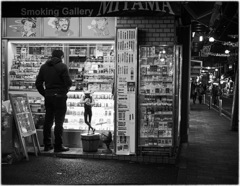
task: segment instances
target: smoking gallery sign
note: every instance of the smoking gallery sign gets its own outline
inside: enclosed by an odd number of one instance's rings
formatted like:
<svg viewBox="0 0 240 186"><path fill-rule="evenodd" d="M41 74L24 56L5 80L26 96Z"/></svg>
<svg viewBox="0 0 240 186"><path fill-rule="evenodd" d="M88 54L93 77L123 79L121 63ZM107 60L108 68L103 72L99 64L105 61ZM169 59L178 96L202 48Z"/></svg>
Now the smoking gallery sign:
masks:
<svg viewBox="0 0 240 186"><path fill-rule="evenodd" d="M44 2L17 2L13 2L2 2L2 17L70 17L100 17L109 16L107 17L115 16L147 16L176 15L180 15L180 6L179 2L150 1L115 1L93 2L86 1L84 2L52 2L48 1Z"/></svg>

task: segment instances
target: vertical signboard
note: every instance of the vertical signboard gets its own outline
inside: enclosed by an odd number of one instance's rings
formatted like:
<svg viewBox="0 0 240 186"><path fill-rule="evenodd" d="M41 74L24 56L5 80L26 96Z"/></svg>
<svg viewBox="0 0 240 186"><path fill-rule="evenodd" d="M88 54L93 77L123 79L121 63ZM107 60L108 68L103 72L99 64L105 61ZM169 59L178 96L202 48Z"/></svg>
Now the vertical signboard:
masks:
<svg viewBox="0 0 240 186"><path fill-rule="evenodd" d="M137 72L137 28L117 28L116 47L116 72L115 76L116 88L115 97L116 105L115 109L116 119L116 147L116 153L119 154L127 155L135 153L136 133L136 110Z"/></svg>

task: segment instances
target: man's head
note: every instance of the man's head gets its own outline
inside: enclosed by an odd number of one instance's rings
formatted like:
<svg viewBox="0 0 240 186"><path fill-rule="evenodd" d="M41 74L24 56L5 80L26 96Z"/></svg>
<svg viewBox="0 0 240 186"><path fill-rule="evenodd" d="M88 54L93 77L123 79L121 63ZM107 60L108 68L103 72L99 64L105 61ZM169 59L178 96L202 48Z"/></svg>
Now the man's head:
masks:
<svg viewBox="0 0 240 186"><path fill-rule="evenodd" d="M55 57L61 59L64 57L64 54L62 50L53 50L52 55L52 57Z"/></svg>
<svg viewBox="0 0 240 186"><path fill-rule="evenodd" d="M62 32L67 32L69 30L70 22L70 18L58 18L58 26L57 27L61 29Z"/></svg>

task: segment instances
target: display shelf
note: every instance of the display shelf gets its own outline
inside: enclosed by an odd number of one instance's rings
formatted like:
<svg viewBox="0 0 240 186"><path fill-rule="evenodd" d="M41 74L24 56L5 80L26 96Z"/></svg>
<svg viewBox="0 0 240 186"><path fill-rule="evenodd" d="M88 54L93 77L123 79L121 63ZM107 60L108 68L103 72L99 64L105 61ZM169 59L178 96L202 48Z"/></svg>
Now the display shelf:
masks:
<svg viewBox="0 0 240 186"><path fill-rule="evenodd" d="M33 115L45 115L47 113L43 112L32 112Z"/></svg>
<svg viewBox="0 0 240 186"><path fill-rule="evenodd" d="M171 96L172 98L172 94L166 94L162 93L164 94L154 93L141 93L141 95L146 96Z"/></svg>
<svg viewBox="0 0 240 186"><path fill-rule="evenodd" d="M69 70L77 70L81 69L81 67L69 67Z"/></svg>
<svg viewBox="0 0 240 186"><path fill-rule="evenodd" d="M87 73L89 74L85 73L84 76L108 76L112 77L115 75L113 73L111 74L97 73Z"/></svg>
<svg viewBox="0 0 240 186"><path fill-rule="evenodd" d="M32 91L30 92L37 92L36 89L29 89L18 87L13 87L9 86L11 87L7 90L12 91L17 91L28 92Z"/></svg>
<svg viewBox="0 0 240 186"><path fill-rule="evenodd" d="M68 56L71 57L86 57L86 55L80 55L74 54L76 55L73 54Z"/></svg>
<svg viewBox="0 0 240 186"><path fill-rule="evenodd" d="M139 71L139 80L140 84L139 89L140 122L139 139L139 147L171 147L173 140L173 124L172 124L174 116L173 108L174 94L173 95L174 87L173 75L174 67L174 62L172 50L167 50L166 46L155 46L140 46ZM163 52L164 50L169 52Z"/></svg>
<svg viewBox="0 0 240 186"><path fill-rule="evenodd" d="M107 83L108 84L113 83L113 81L109 81L105 80L107 81L99 80L85 80L85 82L90 83Z"/></svg>
<svg viewBox="0 0 240 186"><path fill-rule="evenodd" d="M10 71L9 72L10 77L9 79L10 85L9 83L9 88L11 91L18 90L29 91L36 90L35 85L35 80L41 66L51 55L51 52L55 49L62 49L63 45L61 44L45 44L33 43L29 43L25 42L27 43L20 43L12 44L11 49L12 49L12 53L9 58L10 63L9 64Z"/></svg>
<svg viewBox="0 0 240 186"><path fill-rule="evenodd" d="M86 56L81 57L82 62L79 62L79 58L75 58L78 60L72 63L70 61L79 55L73 56L69 60L72 65L69 69L70 68L74 68L70 72L74 78L76 82L76 89L81 83L82 91L71 90L68 94L68 102L67 100L68 107L66 115L64 124L64 128L71 128L84 130L88 130L88 126L84 123L84 108L80 101L84 95L84 90L88 89L92 92L92 96L95 101L95 104L92 108L92 121L91 123L94 128L98 130L103 128L114 130L114 103L110 87L111 87L113 81L114 75L113 73L109 74L110 70L108 69L113 69L114 65L114 58L110 56L110 51L101 52L101 45L95 45L87 45L86 50ZM97 124L103 122L107 124L99 125ZM75 68L73 65L79 65ZM112 49L113 45L110 45ZM82 77L77 77L80 75Z"/></svg>
<svg viewBox="0 0 240 186"><path fill-rule="evenodd" d="M67 111L76 111L76 115L67 113L66 116L69 122L64 122L64 128L70 128L74 130L83 129L83 130L87 129L87 125L84 122L84 117L77 115L77 111L84 111L83 105L76 105L75 100L79 101L84 94L84 91L88 89L92 91L92 95L96 103L92 109L93 111L93 116L92 120L94 128L107 130L109 129L114 130L114 101L112 95L112 85L114 77L114 67L115 61L114 52L114 42L106 44L97 42L93 44L80 44L69 42L57 43L40 43L40 41L33 43L26 41L26 43L15 41L17 42L11 42L11 52L8 59L10 62L8 67L9 71L9 92L16 93L28 92L29 97L29 102L31 106L32 113L36 116L35 124L40 126L39 119L41 120L44 115L45 110L44 105L44 99L37 91L35 87L35 80L41 66L51 55L52 50L56 49L60 49L64 51L64 61L68 66L70 76L74 82L68 94L67 105ZM104 122L107 124L98 125L97 124ZM68 104L72 101L74 104ZM100 81L93 81L96 79ZM81 124L79 120L79 119L81 119ZM92 77L93 79L88 79Z"/></svg>

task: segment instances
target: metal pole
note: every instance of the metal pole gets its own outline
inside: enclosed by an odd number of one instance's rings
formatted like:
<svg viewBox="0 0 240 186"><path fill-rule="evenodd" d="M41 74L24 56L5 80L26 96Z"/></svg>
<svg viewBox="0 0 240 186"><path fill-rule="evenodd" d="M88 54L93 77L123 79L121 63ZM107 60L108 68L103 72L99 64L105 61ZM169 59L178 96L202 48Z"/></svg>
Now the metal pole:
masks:
<svg viewBox="0 0 240 186"><path fill-rule="evenodd" d="M210 96L209 105L209 109L211 109L212 101L212 96Z"/></svg>
<svg viewBox="0 0 240 186"><path fill-rule="evenodd" d="M219 99L219 114L221 117L222 113L222 99Z"/></svg>
<svg viewBox="0 0 240 186"><path fill-rule="evenodd" d="M239 89L238 91L239 83L239 79L238 81L239 76L239 72L238 67L235 73L235 77L234 92L233 103L232 107L231 124L231 130L236 131L238 130L239 122L239 114L238 116L239 112Z"/></svg>
<svg viewBox="0 0 240 186"><path fill-rule="evenodd" d="M205 98L206 99L205 94L203 94L203 95L203 104L207 103L206 102Z"/></svg>

